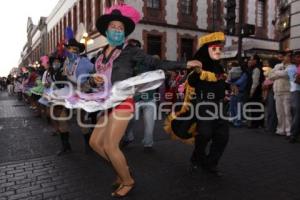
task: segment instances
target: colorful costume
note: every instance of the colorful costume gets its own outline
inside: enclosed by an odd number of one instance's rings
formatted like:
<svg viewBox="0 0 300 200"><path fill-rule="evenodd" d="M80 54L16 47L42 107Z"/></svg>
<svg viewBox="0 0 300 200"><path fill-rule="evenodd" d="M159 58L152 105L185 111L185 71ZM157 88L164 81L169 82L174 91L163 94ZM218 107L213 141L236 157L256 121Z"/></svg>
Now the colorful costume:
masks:
<svg viewBox="0 0 300 200"><path fill-rule="evenodd" d="M211 169L216 166L228 142L229 130L228 122L222 119L222 114L225 115L224 108L224 104L225 90L227 86L225 82L226 78L223 67L219 63L220 60L213 59L208 51L213 51L217 48L221 49L220 45L225 39L223 32L217 32L201 37L199 40L199 49L195 55L195 59L201 61L203 66L199 71L195 70L189 74L185 83L185 96L183 104L181 108L178 112L172 113L166 121L165 126L165 131L173 137L190 144L195 142L195 148L191 159L192 165L203 167L207 169ZM209 154L207 155L205 150L210 140L212 142Z"/></svg>

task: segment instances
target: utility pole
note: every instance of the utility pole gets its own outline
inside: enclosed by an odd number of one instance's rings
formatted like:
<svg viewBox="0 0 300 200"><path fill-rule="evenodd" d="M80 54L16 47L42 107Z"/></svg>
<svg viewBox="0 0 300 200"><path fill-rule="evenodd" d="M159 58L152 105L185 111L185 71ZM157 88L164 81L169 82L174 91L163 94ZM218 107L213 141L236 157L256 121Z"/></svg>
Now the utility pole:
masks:
<svg viewBox="0 0 300 200"><path fill-rule="evenodd" d="M213 0L212 13L213 13L212 16L212 28L214 32L220 30L220 21L222 20L221 17L220 13L221 7L221 1L219 0Z"/></svg>
<svg viewBox="0 0 300 200"><path fill-rule="evenodd" d="M225 6L227 9L227 13L225 17L226 23L226 33L229 35L235 35L236 29L236 0L227 0Z"/></svg>
<svg viewBox="0 0 300 200"><path fill-rule="evenodd" d="M244 22L243 18L244 10L244 0L238 0L239 2L239 14L238 31L238 60L240 63L241 65L242 61L242 53L243 37L243 28Z"/></svg>
<svg viewBox="0 0 300 200"><path fill-rule="evenodd" d="M212 23L213 27L212 28L214 33L215 31L215 22L216 18L215 20L216 12L215 14L216 10L216 0L213 0L213 8L212 6L213 11L212 14L213 12L212 17Z"/></svg>

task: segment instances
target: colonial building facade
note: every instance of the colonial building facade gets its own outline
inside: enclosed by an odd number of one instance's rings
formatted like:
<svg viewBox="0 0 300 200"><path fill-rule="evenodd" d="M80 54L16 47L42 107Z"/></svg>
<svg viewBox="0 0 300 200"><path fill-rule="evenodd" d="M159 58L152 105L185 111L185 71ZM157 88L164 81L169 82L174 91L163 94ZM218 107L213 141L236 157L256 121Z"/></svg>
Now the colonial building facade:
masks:
<svg viewBox="0 0 300 200"><path fill-rule="evenodd" d="M27 29L28 40L22 51L21 56L22 64L32 64L42 55L49 54L57 49L64 39L64 29L70 25L76 34L79 24L83 24L89 36L94 40L93 44L87 45L87 55L93 55L106 42L104 37L99 34L96 29L95 24L97 17L103 14L105 8L114 4L121 3L126 3L132 5L142 13L142 19L130 37L141 41L144 49L147 53L159 55L161 58L173 60L185 60L191 58L197 47L197 38L202 35L214 31L220 31L225 30L227 10L226 6L227 0L60 0L49 16L41 19L38 25L34 25L29 17ZM277 1L271 0L244 0L244 23L256 25L255 34L243 39L244 46L244 50L265 50L270 51L279 50L278 35L274 22L278 5ZM237 35L234 34L227 37L226 44L229 48L226 57L232 57L236 56L237 50L236 46L237 42ZM236 13L238 17L239 1L236 0ZM236 24L240 20L236 17Z"/></svg>
<svg viewBox="0 0 300 200"><path fill-rule="evenodd" d="M300 49L300 0L295 0L291 2L291 22L290 45L290 49Z"/></svg>

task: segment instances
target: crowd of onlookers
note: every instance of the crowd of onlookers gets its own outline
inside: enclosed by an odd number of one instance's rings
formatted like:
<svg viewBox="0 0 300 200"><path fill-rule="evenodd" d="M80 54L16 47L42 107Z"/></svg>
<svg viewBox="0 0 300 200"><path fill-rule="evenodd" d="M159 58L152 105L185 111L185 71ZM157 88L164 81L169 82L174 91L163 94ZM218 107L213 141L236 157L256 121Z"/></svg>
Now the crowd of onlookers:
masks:
<svg viewBox="0 0 300 200"><path fill-rule="evenodd" d="M264 118L256 120L247 120L247 126L250 128L264 127L266 131L273 133L280 136L285 136L292 143L296 142L299 134L300 118L300 111L299 107L300 101L300 84L299 80L300 72L300 51L286 51L282 52L279 52L278 55L267 60L263 60L257 55L252 56L246 61L244 65L237 62L231 62L229 66L228 81L231 85L236 85L238 89L232 90L230 92L230 101L229 112L231 116L236 118L232 120L233 126L240 127L245 119L242 115L237 115L238 107L238 103L243 104L251 102L255 102L259 104L251 106L252 109L259 109L262 104L265 112ZM262 113L252 111L250 116L257 117Z"/></svg>

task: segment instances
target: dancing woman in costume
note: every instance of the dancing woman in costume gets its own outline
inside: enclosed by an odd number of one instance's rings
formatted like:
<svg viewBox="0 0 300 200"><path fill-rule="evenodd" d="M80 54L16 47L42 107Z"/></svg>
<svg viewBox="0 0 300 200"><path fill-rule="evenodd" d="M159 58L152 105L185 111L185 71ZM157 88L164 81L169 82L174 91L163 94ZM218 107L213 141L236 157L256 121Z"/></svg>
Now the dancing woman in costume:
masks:
<svg viewBox="0 0 300 200"><path fill-rule="evenodd" d="M101 34L106 36L109 44L99 51L95 64L95 68L98 74L104 75L104 79L98 78L92 79L95 85L100 84L107 79L109 89L115 82L124 80L134 76L134 68L137 63L142 63L148 67L147 71L153 70L158 68L167 69L183 69L189 66L201 66L200 61L190 61L186 63L182 62L162 61L144 53L140 48L126 44L125 39L135 30L135 24L140 20L140 15L137 10L127 5L123 4L109 9L106 14L99 17L96 23L96 27ZM94 130L90 139L90 145L98 154L112 164L117 176L115 184L119 187L112 193L112 197L125 197L133 188L135 182L129 171L126 159L119 148L120 141L123 136L134 111L134 101L132 97L129 97L120 104L113 108L98 119L97 125ZM106 119L105 123L102 122Z"/></svg>

